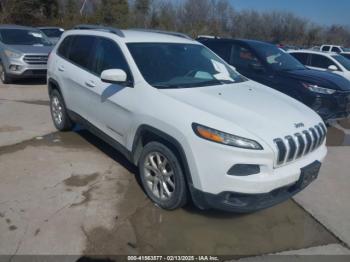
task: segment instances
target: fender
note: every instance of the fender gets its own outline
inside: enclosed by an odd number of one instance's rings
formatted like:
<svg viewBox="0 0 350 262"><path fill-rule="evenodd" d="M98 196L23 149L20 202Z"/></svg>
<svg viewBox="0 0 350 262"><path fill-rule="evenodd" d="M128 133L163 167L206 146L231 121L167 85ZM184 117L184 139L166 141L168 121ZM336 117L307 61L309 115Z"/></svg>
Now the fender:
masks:
<svg viewBox="0 0 350 262"><path fill-rule="evenodd" d="M188 184L191 189L193 183L192 178L187 160L187 158L184 150L181 144L173 137L160 130L148 125L144 124L139 126L135 134L133 144L132 150L133 162L136 163L138 162L139 154L138 150L138 146L142 139L143 134L148 133L153 134L171 145L174 147L179 155L181 163L183 167L185 176Z"/></svg>

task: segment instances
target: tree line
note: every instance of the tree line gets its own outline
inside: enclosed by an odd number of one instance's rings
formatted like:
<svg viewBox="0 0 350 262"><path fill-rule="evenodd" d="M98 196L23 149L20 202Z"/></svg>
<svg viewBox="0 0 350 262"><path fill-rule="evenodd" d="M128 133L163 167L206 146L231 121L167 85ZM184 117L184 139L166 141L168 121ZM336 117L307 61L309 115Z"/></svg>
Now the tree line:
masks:
<svg viewBox="0 0 350 262"><path fill-rule="evenodd" d="M252 10L237 11L227 0L185 0L179 1L167 0L35 0L0 0L0 22L34 26L45 25L57 25L68 29L77 24L86 23L101 24L115 26L122 28L151 28L183 32L192 36L203 35L213 35L227 37L255 39L277 43L302 46L310 46L328 43L350 46L350 28L343 25L322 26L288 12L275 11L265 12L260 12Z"/></svg>

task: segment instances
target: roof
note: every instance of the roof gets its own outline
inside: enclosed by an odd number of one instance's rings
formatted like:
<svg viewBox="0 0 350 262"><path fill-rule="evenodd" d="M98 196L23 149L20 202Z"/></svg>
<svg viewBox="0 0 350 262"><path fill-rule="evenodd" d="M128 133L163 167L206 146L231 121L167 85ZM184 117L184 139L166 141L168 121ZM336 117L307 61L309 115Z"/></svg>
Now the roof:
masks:
<svg viewBox="0 0 350 262"><path fill-rule="evenodd" d="M51 26L46 26L42 27L38 27L38 29L42 30L43 29L63 29L61 27Z"/></svg>
<svg viewBox="0 0 350 262"><path fill-rule="evenodd" d="M0 24L0 29L15 29L30 30L38 30L38 29L33 27L25 26L10 24L2 24L1 26Z"/></svg>
<svg viewBox="0 0 350 262"><path fill-rule="evenodd" d="M327 56L335 55L339 55L338 53L332 52L324 52L320 51L310 50L304 49L306 50L292 50L287 52L290 53L300 53L317 54Z"/></svg>
<svg viewBox="0 0 350 262"><path fill-rule="evenodd" d="M263 44L274 45L274 44L268 42L256 40L242 39L227 38L223 38L207 36L199 36L197 39L209 41L228 42L236 42L245 43L249 45Z"/></svg>
<svg viewBox="0 0 350 262"><path fill-rule="evenodd" d="M163 31L152 30L142 29L136 29L120 30L116 28L96 26L92 25L81 25L76 27L72 30L66 31L66 34L73 34L79 32L85 34L92 34L100 35L111 34L117 36L119 36L121 40L127 43L133 43L142 42L142 43L149 42L149 43L156 42L177 43L200 44L194 40L187 36L180 33Z"/></svg>
<svg viewBox="0 0 350 262"><path fill-rule="evenodd" d="M170 31L168 35L168 33L164 32L140 31L131 29L132 30L123 30L123 32L125 36L125 42L168 42L173 43L171 42L182 43L199 43L194 40L181 36L173 35Z"/></svg>

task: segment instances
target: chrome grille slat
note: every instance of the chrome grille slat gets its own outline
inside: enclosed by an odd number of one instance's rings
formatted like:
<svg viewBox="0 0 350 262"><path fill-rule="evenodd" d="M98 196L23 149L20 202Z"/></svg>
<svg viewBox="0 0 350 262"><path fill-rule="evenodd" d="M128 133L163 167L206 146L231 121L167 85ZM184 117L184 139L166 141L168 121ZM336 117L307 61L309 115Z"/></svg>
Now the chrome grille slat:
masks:
<svg viewBox="0 0 350 262"><path fill-rule="evenodd" d="M27 63L28 64L33 64L40 65L38 64L46 65L48 60L48 55L25 55L23 59L23 61Z"/></svg>
<svg viewBox="0 0 350 262"><path fill-rule="evenodd" d="M318 137L314 128L310 128L309 130L310 130L313 141L311 149L311 151L314 151L317 145L318 141Z"/></svg>
<svg viewBox="0 0 350 262"><path fill-rule="evenodd" d="M303 154L305 149L305 141L303 136L301 135L303 134L298 133L294 135L296 136L294 137L296 137L298 141L298 146L299 144L296 156L296 158L300 158Z"/></svg>
<svg viewBox="0 0 350 262"><path fill-rule="evenodd" d="M323 133L320 127L319 126L315 126L315 130L317 131L319 138L318 142L317 147L320 146L323 140Z"/></svg>
<svg viewBox="0 0 350 262"><path fill-rule="evenodd" d="M325 139L327 134L327 130L323 123L319 123L319 124L307 129L293 135L288 135L283 138L279 138L273 139L277 149L277 166L280 166L286 164L304 156L310 153L315 150L322 145Z"/></svg>
<svg viewBox="0 0 350 262"><path fill-rule="evenodd" d="M285 139L287 140L289 151L288 150L287 160L288 162L293 160L295 155L295 153L297 149L297 145L294 140L292 136L286 136Z"/></svg>

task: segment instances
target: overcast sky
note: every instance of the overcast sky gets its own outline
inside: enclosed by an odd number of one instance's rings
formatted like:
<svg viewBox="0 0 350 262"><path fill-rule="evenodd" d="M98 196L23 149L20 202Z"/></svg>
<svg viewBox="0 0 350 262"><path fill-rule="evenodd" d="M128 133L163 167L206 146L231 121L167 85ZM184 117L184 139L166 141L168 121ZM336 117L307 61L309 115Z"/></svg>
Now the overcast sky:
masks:
<svg viewBox="0 0 350 262"><path fill-rule="evenodd" d="M271 11L269 10L289 11L299 16L307 18L312 21L318 23L322 25L341 24L350 26L350 0L229 0L236 9L236 10L249 9L254 9L260 11Z"/></svg>

